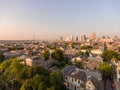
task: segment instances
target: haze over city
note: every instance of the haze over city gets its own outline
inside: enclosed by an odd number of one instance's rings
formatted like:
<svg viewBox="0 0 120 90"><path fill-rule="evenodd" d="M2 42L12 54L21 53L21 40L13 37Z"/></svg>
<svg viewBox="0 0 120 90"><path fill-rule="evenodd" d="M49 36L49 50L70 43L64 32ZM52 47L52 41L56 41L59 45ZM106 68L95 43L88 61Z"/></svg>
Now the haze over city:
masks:
<svg viewBox="0 0 120 90"><path fill-rule="evenodd" d="M118 35L119 37L120 23L120 1L118 0L74 0L76 1L70 0L1 0L0 3L0 40L15 40L19 39L22 40L29 39L33 39L33 35L34 35L36 39L54 39L60 36L65 36L69 35L78 36L82 34L88 34L92 32L96 32L98 36L105 35L111 35L109 36Z"/></svg>
<svg viewBox="0 0 120 90"><path fill-rule="evenodd" d="M120 90L120 0L0 0L0 90Z"/></svg>

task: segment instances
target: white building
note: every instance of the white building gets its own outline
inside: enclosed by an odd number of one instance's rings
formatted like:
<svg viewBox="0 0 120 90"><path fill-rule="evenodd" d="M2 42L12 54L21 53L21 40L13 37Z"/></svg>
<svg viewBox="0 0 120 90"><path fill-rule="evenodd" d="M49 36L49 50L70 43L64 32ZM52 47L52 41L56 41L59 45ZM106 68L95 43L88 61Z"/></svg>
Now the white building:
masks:
<svg viewBox="0 0 120 90"><path fill-rule="evenodd" d="M117 81L120 82L120 61L117 61L116 63L115 59L112 63L114 63L112 64L116 66L116 71Z"/></svg>
<svg viewBox="0 0 120 90"><path fill-rule="evenodd" d="M85 73L76 68L76 70L75 68L72 72L68 73L67 74L65 77L65 82L66 86L68 89L69 90L84 90L84 84L86 79L85 74Z"/></svg>
<svg viewBox="0 0 120 90"><path fill-rule="evenodd" d="M65 41L69 41L67 42L72 41L73 41L73 36L71 35L67 37L66 36Z"/></svg>
<svg viewBox="0 0 120 90"><path fill-rule="evenodd" d="M100 84L99 82L95 77L91 76L89 76L88 75L87 80L85 84L85 90L100 90L100 86L99 88Z"/></svg>
<svg viewBox="0 0 120 90"><path fill-rule="evenodd" d="M76 58L72 58L71 61L73 64L75 61L80 62L83 60L79 57L74 57Z"/></svg>
<svg viewBox="0 0 120 90"><path fill-rule="evenodd" d="M35 66L33 65L37 66L40 66L43 62L44 64L44 59L41 59L37 57L29 57L31 58L26 58L25 63L26 65L31 66Z"/></svg>
<svg viewBox="0 0 120 90"><path fill-rule="evenodd" d="M103 53L101 50L98 49L95 49L91 50L92 55L93 54L100 55Z"/></svg>
<svg viewBox="0 0 120 90"><path fill-rule="evenodd" d="M65 82L64 83L66 86L68 90L100 90L101 85L100 84L100 80L102 79L100 74L95 72L85 70L79 69L75 66L69 66L65 68L62 72L64 79Z"/></svg>

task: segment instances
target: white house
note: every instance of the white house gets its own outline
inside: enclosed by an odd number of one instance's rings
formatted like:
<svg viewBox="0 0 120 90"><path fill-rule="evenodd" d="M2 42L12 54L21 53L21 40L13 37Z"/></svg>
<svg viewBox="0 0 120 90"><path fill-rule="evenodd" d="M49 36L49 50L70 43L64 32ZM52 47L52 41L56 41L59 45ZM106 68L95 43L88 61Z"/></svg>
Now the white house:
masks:
<svg viewBox="0 0 120 90"><path fill-rule="evenodd" d="M77 68L73 66L71 66L67 67L65 70L64 68L63 74L65 82L64 84L65 84L68 90L84 90L84 85L86 80L86 76L84 72L81 71Z"/></svg>
<svg viewBox="0 0 120 90"><path fill-rule="evenodd" d="M120 61L117 61L116 63L115 59L112 63L114 63L112 64L116 66L116 71L117 81L120 82Z"/></svg>
<svg viewBox="0 0 120 90"><path fill-rule="evenodd" d="M98 49L95 49L91 50L92 55L93 54L100 55L103 53L101 50Z"/></svg>
<svg viewBox="0 0 120 90"><path fill-rule="evenodd" d="M83 60L79 57L74 57L76 58L72 58L71 61L73 64L75 61L80 62Z"/></svg>
<svg viewBox="0 0 120 90"><path fill-rule="evenodd" d="M64 79L64 83L66 86L68 90L101 90L101 87L100 82L102 79L101 75L99 75L101 74L96 72L84 70L83 69L79 69L75 66L69 66L65 68L62 72Z"/></svg>
<svg viewBox="0 0 120 90"><path fill-rule="evenodd" d="M96 78L92 76L89 76L88 75L87 80L85 84L85 90L100 90L100 83Z"/></svg>

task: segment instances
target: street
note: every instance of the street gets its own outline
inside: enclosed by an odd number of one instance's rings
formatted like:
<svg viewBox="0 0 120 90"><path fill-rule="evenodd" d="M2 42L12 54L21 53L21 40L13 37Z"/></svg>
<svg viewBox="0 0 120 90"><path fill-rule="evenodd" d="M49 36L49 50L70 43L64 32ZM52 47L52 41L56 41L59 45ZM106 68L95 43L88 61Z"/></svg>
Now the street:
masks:
<svg viewBox="0 0 120 90"><path fill-rule="evenodd" d="M104 90L116 90L116 89L112 87L112 81L108 78L107 80L106 78L105 87L104 85Z"/></svg>

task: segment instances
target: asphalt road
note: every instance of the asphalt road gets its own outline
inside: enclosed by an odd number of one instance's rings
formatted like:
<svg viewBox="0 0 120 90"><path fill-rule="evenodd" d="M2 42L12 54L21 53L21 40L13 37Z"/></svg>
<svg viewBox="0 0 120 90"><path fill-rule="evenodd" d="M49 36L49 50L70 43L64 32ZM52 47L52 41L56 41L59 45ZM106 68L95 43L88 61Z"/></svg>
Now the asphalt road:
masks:
<svg viewBox="0 0 120 90"><path fill-rule="evenodd" d="M116 90L116 89L112 87L112 81L110 79L106 79L106 84L105 82L104 90Z"/></svg>

